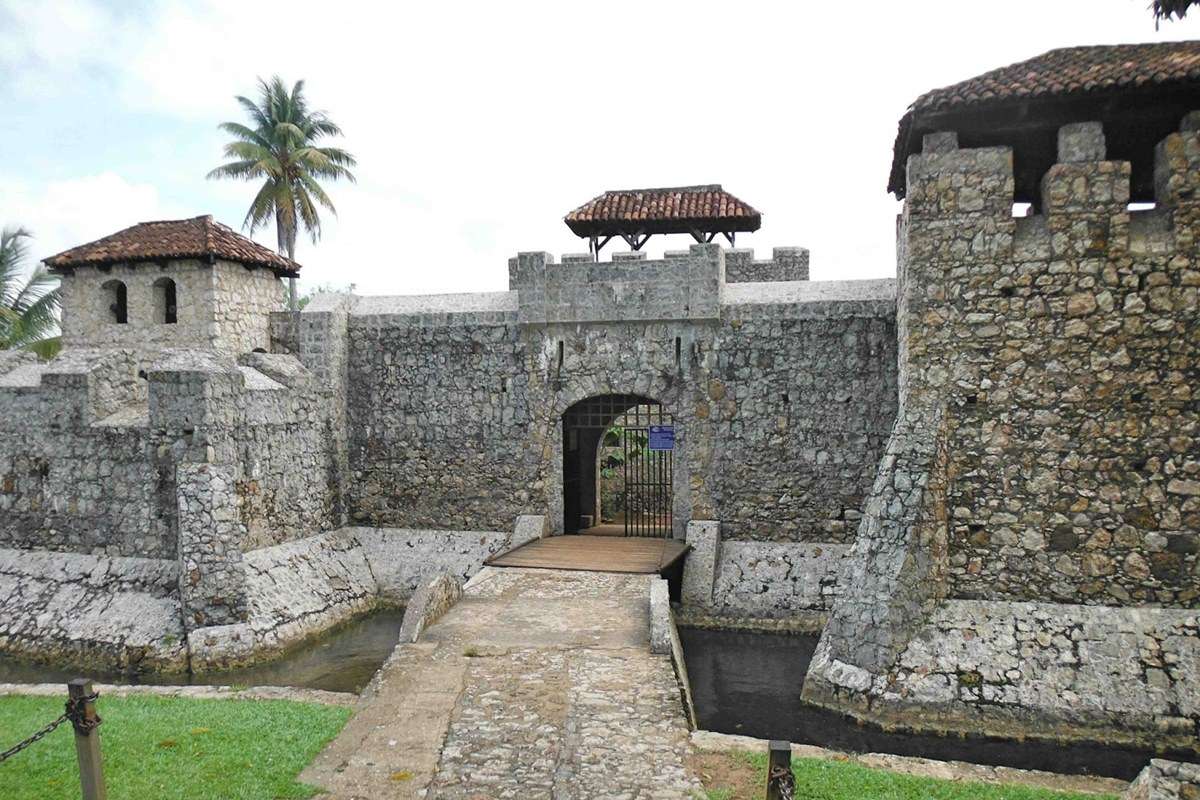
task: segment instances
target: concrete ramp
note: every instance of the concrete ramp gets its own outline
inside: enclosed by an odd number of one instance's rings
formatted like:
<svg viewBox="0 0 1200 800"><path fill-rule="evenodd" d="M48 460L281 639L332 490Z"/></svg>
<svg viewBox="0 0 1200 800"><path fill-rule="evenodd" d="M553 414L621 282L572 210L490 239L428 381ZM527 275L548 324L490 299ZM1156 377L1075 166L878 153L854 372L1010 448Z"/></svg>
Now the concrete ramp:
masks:
<svg viewBox="0 0 1200 800"><path fill-rule="evenodd" d="M350 723L300 777L345 800L352 798L692 798L701 790L699 781L686 764L689 733L670 657L651 654L649 644L649 587L652 575L486 568L469 583L462 599L414 643L399 645L366 692Z"/></svg>

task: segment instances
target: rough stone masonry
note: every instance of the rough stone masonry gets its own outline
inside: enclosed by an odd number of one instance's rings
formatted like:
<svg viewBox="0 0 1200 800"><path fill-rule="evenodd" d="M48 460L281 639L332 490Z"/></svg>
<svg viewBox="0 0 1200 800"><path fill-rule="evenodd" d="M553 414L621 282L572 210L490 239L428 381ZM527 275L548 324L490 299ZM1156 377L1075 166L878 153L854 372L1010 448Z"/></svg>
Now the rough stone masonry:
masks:
<svg viewBox="0 0 1200 800"><path fill-rule="evenodd" d="M897 280L809 282L807 250L780 247L767 259L705 243L660 258L520 253L508 263L508 292L417 297L318 296L300 314L282 311L282 281L300 268L204 218L140 225L51 259L64 280L66 350L49 364L19 353L0 354L0 652L152 669L210 669L265 656L382 601L405 601L425 575L446 571L466 579L492 554L533 537L574 529L564 464L578 442L564 429L563 416L579 403L610 395L658 403L677 428L671 484L672 534L694 546L685 566L684 602L705 615L825 626L803 691L811 700L879 721L940 729L1097 738L1195 748L1200 738L1200 540L1200 113L1178 113L1166 138L1127 161L1109 159L1103 123L1083 118L1063 123L1029 216L1012 214L1028 168L1007 145L961 148L955 130L929 130L905 162ZM1154 208L1130 210L1137 164L1153 173Z"/></svg>

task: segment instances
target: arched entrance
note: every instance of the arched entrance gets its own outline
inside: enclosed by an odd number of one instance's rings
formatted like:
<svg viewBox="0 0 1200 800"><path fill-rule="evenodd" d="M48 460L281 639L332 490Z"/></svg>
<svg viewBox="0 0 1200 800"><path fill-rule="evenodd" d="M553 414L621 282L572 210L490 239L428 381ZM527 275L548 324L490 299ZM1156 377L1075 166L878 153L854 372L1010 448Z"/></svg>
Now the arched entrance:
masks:
<svg viewBox="0 0 1200 800"><path fill-rule="evenodd" d="M588 398L573 405L563 413L563 508L565 533L612 533L630 536L671 537L673 527L673 420L658 401L637 395L609 394ZM607 471L612 479L611 484L620 495L611 499L621 510L610 525L602 524L602 478Z"/></svg>

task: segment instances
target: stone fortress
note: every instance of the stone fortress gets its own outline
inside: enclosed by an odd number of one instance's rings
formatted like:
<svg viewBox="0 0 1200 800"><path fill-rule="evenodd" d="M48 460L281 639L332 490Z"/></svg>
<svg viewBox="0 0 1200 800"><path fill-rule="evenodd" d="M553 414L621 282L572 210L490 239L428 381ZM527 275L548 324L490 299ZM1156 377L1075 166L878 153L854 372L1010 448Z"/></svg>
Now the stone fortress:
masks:
<svg viewBox="0 0 1200 800"><path fill-rule="evenodd" d="M652 261L637 249L602 262L598 240L587 255L520 254L508 263L508 292L416 297L318 296L299 313L285 310L283 282L301 268L206 218L141 224L46 260L64 281L64 352L47 364L19 352L0 354L0 653L146 669L203 671L266 656L383 601L404 602L434 572L470 577L488 557L537 537L575 532L595 500L595 437L563 421L603 397L609 409L655 403L676 426L667 534L691 544L682 579L683 611L743 624L752 619L822 630L804 690L810 700L874 721L911 727L1196 748L1200 737L1200 69L1200 42L1063 49L921 96L901 121L890 188L906 202L897 227L898 279L810 282L807 250L779 247L768 260L706 240ZM567 218L602 217L638 248L657 223L731 233L746 204L715 186L608 193Z"/></svg>

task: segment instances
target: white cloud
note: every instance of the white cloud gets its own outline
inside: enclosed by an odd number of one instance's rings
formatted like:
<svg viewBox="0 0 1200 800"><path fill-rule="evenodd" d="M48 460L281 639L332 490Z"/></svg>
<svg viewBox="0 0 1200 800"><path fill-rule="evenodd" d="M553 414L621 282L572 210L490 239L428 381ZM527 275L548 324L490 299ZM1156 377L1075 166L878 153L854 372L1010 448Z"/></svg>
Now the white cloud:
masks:
<svg viewBox="0 0 1200 800"><path fill-rule="evenodd" d="M0 33L0 65L49 96L72 82L103 76L110 116L170 118L177 136L211 137L216 122L239 116L232 95L253 92L256 76L306 77L311 102L330 111L347 132L346 146L359 157L360 184L328 187L340 211L319 247L299 246L308 282L356 283L368 293L503 288L506 259L519 250L578 251L584 247L560 222L564 212L607 188L718 182L764 212L764 230L738 241L761 251L793 243L811 248L815 279L892 275L895 202L884 192L897 118L919 93L1055 47L1075 44L1188 38L1200 35L1200 17L1155 28L1143 1L1097 0L1081 15L1077 4L1019 0L1001 4L925 2L867 4L847 11L846 4L614 0L598 6L557 2L389 4L317 0L274 3L226 0L158 2L135 15L79 0L53 0L10 13L19 32ZM129 149L144 154L143 176L190 215L209 209L229 224L238 225L253 188L203 182L219 151L194 164L174 158L174 150L132 140ZM42 224L50 230L80 228L80 222L50 209ZM17 172L38 197L50 193L53 179ZM119 201L103 209L111 230L138 221L135 213L116 220ZM0 123L0 151L19 152L25 143L4 141ZM650 253L685 243L651 240ZM81 129L102 121L80 119Z"/></svg>
<svg viewBox="0 0 1200 800"><path fill-rule="evenodd" d="M163 204L154 185L131 183L111 171L56 181L41 185L0 175L0 224L26 227L34 236L32 251L38 261L76 245L96 239L137 222L182 216L180 210Z"/></svg>

